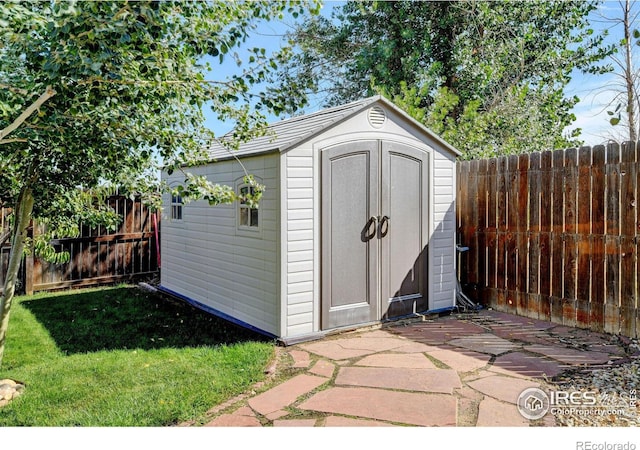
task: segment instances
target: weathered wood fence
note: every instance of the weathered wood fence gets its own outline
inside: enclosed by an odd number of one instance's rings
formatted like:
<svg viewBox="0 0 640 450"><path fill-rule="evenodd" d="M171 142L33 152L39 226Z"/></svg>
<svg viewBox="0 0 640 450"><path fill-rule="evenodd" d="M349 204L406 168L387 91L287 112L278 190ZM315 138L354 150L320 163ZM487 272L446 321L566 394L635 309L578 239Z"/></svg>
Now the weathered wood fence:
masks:
<svg viewBox="0 0 640 450"><path fill-rule="evenodd" d="M151 211L138 200L133 201L123 196L113 196L108 199L108 203L123 219L119 229L112 233L102 227L92 228L82 225L80 235L75 238L53 240L54 246L60 250L70 251L70 262L62 264L51 264L37 258L25 257L20 274L21 290L28 293L45 290L95 285L130 280L155 274L158 270L158 259L156 235L156 222ZM7 268L10 247L8 243L0 249L0 291ZM5 217L4 211L0 211L1 217ZM33 229L37 232L37 226Z"/></svg>
<svg viewBox="0 0 640 450"><path fill-rule="evenodd" d="M494 159L459 162L457 166L457 209L460 243L471 248L462 257L461 276L465 292L475 300L499 310L558 323L633 337L640 336L640 320L638 299L640 295L640 267L638 259L640 248L640 210L638 206L640 163L637 144L625 143L574 149L500 157Z"/></svg>

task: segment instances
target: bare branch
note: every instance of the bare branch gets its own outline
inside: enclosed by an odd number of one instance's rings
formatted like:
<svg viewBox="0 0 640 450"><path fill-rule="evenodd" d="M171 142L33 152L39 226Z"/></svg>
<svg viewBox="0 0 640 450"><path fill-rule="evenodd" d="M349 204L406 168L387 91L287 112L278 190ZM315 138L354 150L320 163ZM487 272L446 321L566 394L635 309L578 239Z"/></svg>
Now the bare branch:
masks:
<svg viewBox="0 0 640 450"><path fill-rule="evenodd" d="M31 115L38 109L50 98L57 93L49 85L43 94L18 117L14 122L7 127L0 131L0 144L5 140L3 138L7 136L18 128L21 124L25 122L30 115Z"/></svg>
<svg viewBox="0 0 640 450"><path fill-rule="evenodd" d="M10 139L0 139L0 145L2 144L6 144L18 142L24 143L29 141L27 139L19 138L12 138Z"/></svg>

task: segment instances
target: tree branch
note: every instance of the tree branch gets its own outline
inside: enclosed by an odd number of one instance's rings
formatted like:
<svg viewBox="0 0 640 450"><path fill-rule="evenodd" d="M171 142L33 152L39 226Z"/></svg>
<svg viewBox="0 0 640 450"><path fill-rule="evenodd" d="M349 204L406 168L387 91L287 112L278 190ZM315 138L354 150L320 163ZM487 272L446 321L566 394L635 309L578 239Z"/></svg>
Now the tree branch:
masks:
<svg viewBox="0 0 640 450"><path fill-rule="evenodd" d="M2 144L6 144L18 142L23 142L21 143L28 142L28 140L27 139L19 138L13 138L9 139L0 139L0 145Z"/></svg>
<svg viewBox="0 0 640 450"><path fill-rule="evenodd" d="M0 83L0 88L2 88L12 92L15 93L22 95L28 95L29 91L12 86L4 83Z"/></svg>
<svg viewBox="0 0 640 450"><path fill-rule="evenodd" d="M18 128L21 124L25 122L29 116L35 112L38 109L50 98L57 93L49 85L43 94L18 117L14 122L7 127L0 131L0 143L7 143L2 139L7 136Z"/></svg>

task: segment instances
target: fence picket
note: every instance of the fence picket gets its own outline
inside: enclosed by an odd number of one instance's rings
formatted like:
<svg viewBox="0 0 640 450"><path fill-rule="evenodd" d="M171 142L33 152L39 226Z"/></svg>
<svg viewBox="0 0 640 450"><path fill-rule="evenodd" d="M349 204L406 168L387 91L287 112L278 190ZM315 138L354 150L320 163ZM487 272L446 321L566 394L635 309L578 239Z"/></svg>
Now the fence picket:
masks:
<svg viewBox="0 0 640 450"><path fill-rule="evenodd" d="M592 257L591 242L591 191L592 187L591 168L591 147L581 147L578 152L578 165L577 182L578 186L577 197L577 265L576 280L577 284L576 291L576 323L578 327L588 328L590 324L590 304L592 279L591 272L591 261Z"/></svg>
<svg viewBox="0 0 640 450"><path fill-rule="evenodd" d="M464 277L465 284L475 285L478 280L477 271L478 261L476 237L476 231L478 227L479 217L478 202L474 199L478 199L478 175L479 161L475 160L470 161L468 179L468 196L469 200L468 211L468 215L471 222L464 230L464 235L463 239L464 245L469 247L469 251L467 251L463 258L467 268L467 272Z"/></svg>
<svg viewBox="0 0 640 450"><path fill-rule="evenodd" d="M605 249L606 255L605 274L606 278L605 311L605 332L619 333L619 320L613 320L619 312L620 298L620 241L619 237L620 227L620 146L616 143L611 143L607 146L606 165L605 173L606 177L606 228Z"/></svg>
<svg viewBox="0 0 640 450"><path fill-rule="evenodd" d="M519 159L517 155L508 156L507 166L508 174L506 178L507 182L507 218L506 245L506 273L507 299L508 311L515 313L517 309L518 301L518 267L518 235L520 227L520 221L521 209L518 192L520 187L518 165Z"/></svg>
<svg viewBox="0 0 640 450"><path fill-rule="evenodd" d="M540 306L539 315L542 320L551 320L551 270L552 248L551 236L552 226L552 192L553 174L552 169L553 155L551 151L546 151L541 154L541 170L542 180L540 196L541 200L540 219L540 270L539 274L540 282Z"/></svg>
<svg viewBox="0 0 640 450"><path fill-rule="evenodd" d="M527 306L528 316L535 319L539 319L540 309L540 204L541 181L540 160L540 153L533 153L527 156L529 160L528 177L528 190L529 218L527 234L528 242L527 253L528 251L528 260L527 265L528 269L527 292Z"/></svg>
<svg viewBox="0 0 640 450"><path fill-rule="evenodd" d="M67 250L70 254L70 262L61 264L51 264L37 258L28 259L21 269L20 278L23 292L47 290L76 286L86 286L127 280L141 276L150 276L158 272L155 247L155 236L150 225L150 211L138 200L133 201L120 196L115 196L108 199L108 203L124 218L120 226L115 232L107 232L104 227L91 228L81 223L81 235L76 238L53 240L52 244L59 250ZM10 247L7 245L0 249L0 283L4 282ZM2 209L0 213L0 225L4 226L6 210ZM35 232L42 232L37 224L34 228Z"/></svg>
<svg viewBox="0 0 640 450"><path fill-rule="evenodd" d="M464 164L467 176L458 178L459 183L472 182L468 188L459 188L458 192L477 196L477 201L471 198L459 199L460 230L466 230L470 244L477 247L468 256L470 288L480 301L497 309L544 320L635 337L639 334L640 263L637 258L640 247L640 212L637 204L640 186L637 179L640 174L637 143L626 143L621 146L614 144L495 158L475 163L460 162L459 167Z"/></svg>
<svg viewBox="0 0 640 450"><path fill-rule="evenodd" d="M637 215L637 156L635 143L627 142L621 146L620 179L621 186L620 191L620 231L621 235L620 264L620 321L621 333L627 336L636 335L636 319L637 297L636 297L638 277L637 268L636 225Z"/></svg>
<svg viewBox="0 0 640 450"><path fill-rule="evenodd" d="M508 157L504 156L497 159L497 171L496 175L497 183L497 215L496 219L497 225L497 262L496 283L495 288L497 291L497 302L500 307L506 308L507 302L507 275L506 270L507 248L507 238L508 220L507 216L508 184Z"/></svg>
<svg viewBox="0 0 640 450"><path fill-rule="evenodd" d="M488 175L487 160L479 160L478 195L478 199L477 203L478 213L478 218L477 227L475 235L475 242L477 254L477 279L475 284L468 287L472 300L477 301L480 299L480 293L481 287L486 286L487 280L487 266L486 262L487 258L486 231L487 227L488 201L487 189Z"/></svg>

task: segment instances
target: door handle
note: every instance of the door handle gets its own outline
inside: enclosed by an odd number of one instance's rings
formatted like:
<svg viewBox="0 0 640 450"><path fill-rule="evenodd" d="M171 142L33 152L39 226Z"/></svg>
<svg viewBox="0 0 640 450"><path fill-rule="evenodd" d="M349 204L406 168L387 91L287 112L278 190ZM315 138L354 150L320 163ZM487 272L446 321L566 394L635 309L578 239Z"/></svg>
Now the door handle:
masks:
<svg viewBox="0 0 640 450"><path fill-rule="evenodd" d="M390 217L386 215L383 216L383 217L379 219L378 228L378 234L380 238L384 238L388 233L390 224Z"/></svg>
<svg viewBox="0 0 640 450"><path fill-rule="evenodd" d="M377 223L378 221L378 217L372 215L365 225L361 232L361 241L366 242L370 240L375 237L378 231L378 227ZM373 224L373 229L371 228Z"/></svg>

